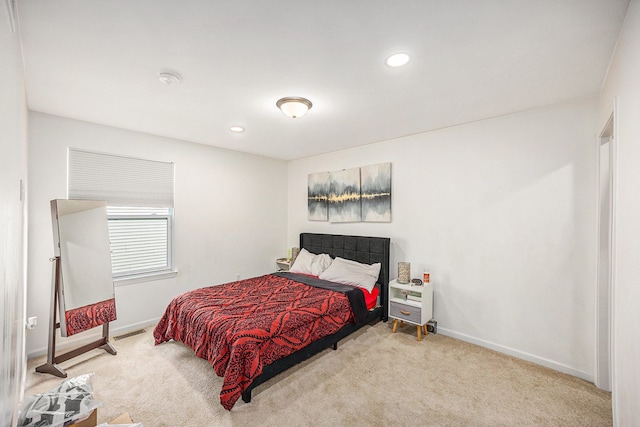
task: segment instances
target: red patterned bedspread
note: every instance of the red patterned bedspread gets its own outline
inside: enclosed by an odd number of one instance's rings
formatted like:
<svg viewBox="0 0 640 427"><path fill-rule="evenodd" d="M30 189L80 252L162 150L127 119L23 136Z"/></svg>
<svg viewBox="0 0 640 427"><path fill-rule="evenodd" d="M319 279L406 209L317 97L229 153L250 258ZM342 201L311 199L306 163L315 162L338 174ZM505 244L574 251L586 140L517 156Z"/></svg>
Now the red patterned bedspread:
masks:
<svg viewBox="0 0 640 427"><path fill-rule="evenodd" d="M267 275L236 282L194 290L176 297L169 305L154 331L155 344L173 339L180 341L194 350L197 356L209 361L217 375L224 378L222 389L220 393L220 402L225 409L230 410L243 392L262 371L263 367L302 348L318 339L336 332L354 319L348 298L342 293L310 286L282 277Z"/></svg>

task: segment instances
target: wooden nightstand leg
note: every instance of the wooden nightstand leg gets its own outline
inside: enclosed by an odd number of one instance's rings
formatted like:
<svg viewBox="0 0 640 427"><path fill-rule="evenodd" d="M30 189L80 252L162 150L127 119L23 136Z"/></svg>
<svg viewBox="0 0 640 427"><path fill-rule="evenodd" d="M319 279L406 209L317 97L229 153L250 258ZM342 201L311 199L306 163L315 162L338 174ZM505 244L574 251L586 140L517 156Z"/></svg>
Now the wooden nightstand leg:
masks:
<svg viewBox="0 0 640 427"><path fill-rule="evenodd" d="M420 326L415 327L417 328L417 339L419 342L422 340L422 336L421 333L422 327Z"/></svg>
<svg viewBox="0 0 640 427"><path fill-rule="evenodd" d="M425 323L422 327L423 333L425 336L428 335L428 331L427 326Z"/></svg>
<svg viewBox="0 0 640 427"><path fill-rule="evenodd" d="M399 323L402 328L404 325L404 321L402 320L401 319Z"/></svg>
<svg viewBox="0 0 640 427"><path fill-rule="evenodd" d="M396 333L397 328L398 324L398 319L394 319L393 327L392 332L392 333Z"/></svg>

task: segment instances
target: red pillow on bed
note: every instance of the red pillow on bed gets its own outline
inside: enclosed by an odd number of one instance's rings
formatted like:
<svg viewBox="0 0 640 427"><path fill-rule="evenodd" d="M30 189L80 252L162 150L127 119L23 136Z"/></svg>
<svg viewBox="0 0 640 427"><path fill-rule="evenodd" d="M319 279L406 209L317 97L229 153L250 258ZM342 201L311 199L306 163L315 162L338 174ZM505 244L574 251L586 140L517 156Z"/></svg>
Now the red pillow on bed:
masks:
<svg viewBox="0 0 640 427"><path fill-rule="evenodd" d="M362 288L358 288L363 292L366 305L369 310L371 310L376 305L378 294L379 296L379 291L377 287L373 287L372 293L365 289Z"/></svg>

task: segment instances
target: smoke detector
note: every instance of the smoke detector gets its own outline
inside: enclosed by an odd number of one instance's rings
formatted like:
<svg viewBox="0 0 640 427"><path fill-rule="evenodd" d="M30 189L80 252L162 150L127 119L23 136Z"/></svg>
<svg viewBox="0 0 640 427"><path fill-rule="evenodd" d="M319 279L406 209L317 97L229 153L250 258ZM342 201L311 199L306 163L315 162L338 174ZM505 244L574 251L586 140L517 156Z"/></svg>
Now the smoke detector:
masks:
<svg viewBox="0 0 640 427"><path fill-rule="evenodd" d="M167 85L175 84L180 82L181 78L178 74L173 72L163 71L158 74L158 78L160 82L161 83Z"/></svg>

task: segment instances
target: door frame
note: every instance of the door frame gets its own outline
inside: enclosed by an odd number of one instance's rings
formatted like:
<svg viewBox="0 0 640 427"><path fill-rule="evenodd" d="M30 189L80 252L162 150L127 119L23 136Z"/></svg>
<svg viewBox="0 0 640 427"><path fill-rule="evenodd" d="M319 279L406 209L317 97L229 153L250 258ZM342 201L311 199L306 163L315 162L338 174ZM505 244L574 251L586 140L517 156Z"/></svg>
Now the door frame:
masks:
<svg viewBox="0 0 640 427"><path fill-rule="evenodd" d="M615 259L615 245L616 207L617 158L616 129L616 109L614 100L614 109L597 140L598 175L597 184L597 224L596 269L596 316L595 369L594 382L597 387L610 392L613 388L613 379L614 348L613 343L614 315ZM607 260L609 268L607 280L603 283L600 279L601 266L600 261L601 230L602 224L600 200L601 194L601 147L609 143L608 169L609 205L608 238L608 249Z"/></svg>

